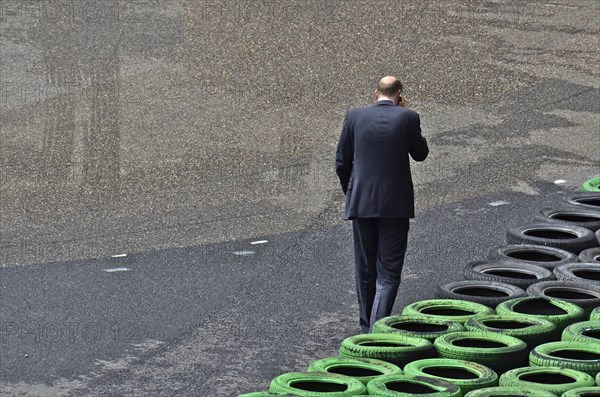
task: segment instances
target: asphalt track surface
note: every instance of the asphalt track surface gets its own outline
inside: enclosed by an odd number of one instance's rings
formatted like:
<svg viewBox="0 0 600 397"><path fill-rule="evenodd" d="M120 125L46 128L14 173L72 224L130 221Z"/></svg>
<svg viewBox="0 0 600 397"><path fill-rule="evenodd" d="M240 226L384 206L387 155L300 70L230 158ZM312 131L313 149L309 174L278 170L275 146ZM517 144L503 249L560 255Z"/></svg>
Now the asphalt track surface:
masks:
<svg viewBox="0 0 600 397"><path fill-rule="evenodd" d="M592 1L470 1L292 2L126 1L111 9L112 2L36 2L0 0L0 173L0 396L230 396L267 388L271 379L281 373L305 369L312 360L336 354L341 340L359 331L354 289L350 225L341 220L343 200L333 169L335 147L345 110L370 103L374 83L386 73L401 76L413 108L419 112L432 154L424 164L413 164L417 205L396 312L413 301L432 297L438 283L461 279L460 269L503 243L506 228L529 221L540 207L561 205L561 195L574 191L600 168L600 111L598 69L599 3Z"/></svg>
<svg viewBox="0 0 600 397"><path fill-rule="evenodd" d="M10 310L4 312L3 337L3 381L11 384L4 390L9 395L21 391L53 395L167 395L230 396L240 393L267 389L271 379L284 372L305 370L312 360L335 355L344 337L359 333L352 272L351 232L348 224L239 241L135 254L124 257L9 268L4 270L1 284L4 302ZM490 251L503 243L506 228L530 221L537 210L550 206L562 206L561 197L572 190L547 183L532 187L530 194L505 192L422 211L411 225L410 246L395 310L399 313L405 305L420 299L434 298L435 287L442 283L462 280L461 269L470 261L486 258ZM125 269L130 270L111 272L106 270Z"/></svg>

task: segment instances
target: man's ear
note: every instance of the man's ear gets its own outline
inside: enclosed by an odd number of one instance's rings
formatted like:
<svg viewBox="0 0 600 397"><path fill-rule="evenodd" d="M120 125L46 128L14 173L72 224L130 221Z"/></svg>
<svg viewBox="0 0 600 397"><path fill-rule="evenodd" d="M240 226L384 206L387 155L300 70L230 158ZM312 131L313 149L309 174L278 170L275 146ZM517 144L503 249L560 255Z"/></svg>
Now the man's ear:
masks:
<svg viewBox="0 0 600 397"><path fill-rule="evenodd" d="M380 95L378 90L376 89L374 92L375 99L377 100L379 99L379 95Z"/></svg>

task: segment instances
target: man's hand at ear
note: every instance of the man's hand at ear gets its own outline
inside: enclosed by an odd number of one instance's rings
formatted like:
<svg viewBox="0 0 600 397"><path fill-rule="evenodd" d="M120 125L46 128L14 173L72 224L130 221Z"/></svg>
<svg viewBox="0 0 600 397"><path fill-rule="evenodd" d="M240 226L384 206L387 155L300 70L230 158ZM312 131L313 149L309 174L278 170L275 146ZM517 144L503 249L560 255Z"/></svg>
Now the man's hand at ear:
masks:
<svg viewBox="0 0 600 397"><path fill-rule="evenodd" d="M399 106L404 107L408 107L410 102L406 96L402 96L400 97Z"/></svg>

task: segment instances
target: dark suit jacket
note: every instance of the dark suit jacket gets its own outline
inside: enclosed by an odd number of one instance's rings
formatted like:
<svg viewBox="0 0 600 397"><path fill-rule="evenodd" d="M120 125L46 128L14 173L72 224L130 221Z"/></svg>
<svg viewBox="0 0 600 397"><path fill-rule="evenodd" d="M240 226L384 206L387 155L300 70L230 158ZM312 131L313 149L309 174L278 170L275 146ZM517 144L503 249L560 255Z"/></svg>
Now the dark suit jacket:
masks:
<svg viewBox="0 0 600 397"><path fill-rule="evenodd" d="M382 100L368 107L352 109L346 115L336 154L336 169L346 200L344 219L363 218L414 218L414 193L408 155L417 161L424 161L429 152L427 143L421 132L419 115L412 110L395 105L392 101Z"/></svg>

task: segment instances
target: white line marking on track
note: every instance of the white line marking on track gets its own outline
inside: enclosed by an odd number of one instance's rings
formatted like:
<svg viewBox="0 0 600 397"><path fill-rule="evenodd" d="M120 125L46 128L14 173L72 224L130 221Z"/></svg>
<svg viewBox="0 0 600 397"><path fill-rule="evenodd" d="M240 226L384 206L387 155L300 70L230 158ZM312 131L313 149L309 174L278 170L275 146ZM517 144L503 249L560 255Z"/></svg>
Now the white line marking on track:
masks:
<svg viewBox="0 0 600 397"><path fill-rule="evenodd" d="M131 269L124 267L118 267L120 268L116 268L104 269L104 271L109 273L118 272L126 272L131 270Z"/></svg>
<svg viewBox="0 0 600 397"><path fill-rule="evenodd" d="M236 255L241 256L249 256L255 254L255 251L245 250L241 250L243 251L236 251L232 252Z"/></svg>
<svg viewBox="0 0 600 397"><path fill-rule="evenodd" d="M264 244L268 242L268 240L258 240L260 241L255 241L250 243L251 245Z"/></svg>
<svg viewBox="0 0 600 397"><path fill-rule="evenodd" d="M506 205L510 204L510 202L503 200L497 200L499 201L495 201L488 204L491 206L497 206Z"/></svg>
<svg viewBox="0 0 600 397"><path fill-rule="evenodd" d="M555 180L554 183L557 184L562 184L566 183L566 180L558 179L560 180Z"/></svg>
<svg viewBox="0 0 600 397"><path fill-rule="evenodd" d="M113 258L122 258L127 256L127 254L116 254L114 255L110 256Z"/></svg>

